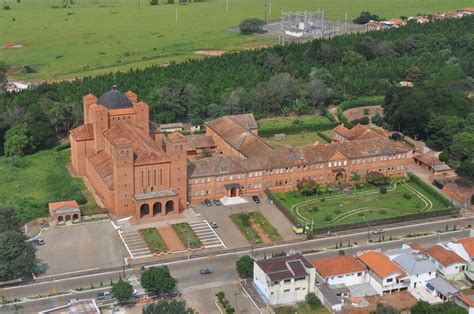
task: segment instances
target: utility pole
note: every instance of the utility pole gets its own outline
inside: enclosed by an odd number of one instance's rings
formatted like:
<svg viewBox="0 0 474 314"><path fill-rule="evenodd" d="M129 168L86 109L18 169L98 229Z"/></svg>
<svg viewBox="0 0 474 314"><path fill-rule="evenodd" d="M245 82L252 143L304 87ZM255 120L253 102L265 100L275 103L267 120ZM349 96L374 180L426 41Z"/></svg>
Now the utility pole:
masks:
<svg viewBox="0 0 474 314"><path fill-rule="evenodd" d="M229 9L229 0L226 0L226 11L230 10Z"/></svg>

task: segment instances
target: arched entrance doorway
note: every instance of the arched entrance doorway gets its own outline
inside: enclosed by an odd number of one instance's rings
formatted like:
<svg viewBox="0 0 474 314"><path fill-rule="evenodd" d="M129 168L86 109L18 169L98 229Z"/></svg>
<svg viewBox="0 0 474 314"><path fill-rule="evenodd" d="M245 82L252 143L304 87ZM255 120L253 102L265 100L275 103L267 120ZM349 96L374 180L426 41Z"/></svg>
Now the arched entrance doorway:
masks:
<svg viewBox="0 0 474 314"><path fill-rule="evenodd" d="M238 196L238 192L237 189L239 188L235 187L232 187L234 188L231 188L230 192L230 196L233 197L234 197Z"/></svg>
<svg viewBox="0 0 474 314"><path fill-rule="evenodd" d="M66 215L65 218L65 220L66 222L71 221L71 216L70 215Z"/></svg>
<svg viewBox="0 0 474 314"><path fill-rule="evenodd" d="M149 205L145 203L140 206L140 218L142 218L147 215L149 214Z"/></svg>
<svg viewBox="0 0 474 314"><path fill-rule="evenodd" d="M343 182L344 180L344 174L342 172L338 172L340 173L337 173L335 178L335 182Z"/></svg>
<svg viewBox="0 0 474 314"><path fill-rule="evenodd" d="M166 207L165 211L166 209L166 214L167 214L173 211L174 209L174 201L170 200L168 202L167 200L165 207Z"/></svg>
<svg viewBox="0 0 474 314"><path fill-rule="evenodd" d="M162 211L162 206L161 202L156 202L153 206L153 216L160 214Z"/></svg>
<svg viewBox="0 0 474 314"><path fill-rule="evenodd" d="M79 217L78 214L74 214L72 218L74 219L72 220L78 220Z"/></svg>
<svg viewBox="0 0 474 314"><path fill-rule="evenodd" d="M64 222L64 217L62 216L58 216L57 219L58 222L60 223Z"/></svg>

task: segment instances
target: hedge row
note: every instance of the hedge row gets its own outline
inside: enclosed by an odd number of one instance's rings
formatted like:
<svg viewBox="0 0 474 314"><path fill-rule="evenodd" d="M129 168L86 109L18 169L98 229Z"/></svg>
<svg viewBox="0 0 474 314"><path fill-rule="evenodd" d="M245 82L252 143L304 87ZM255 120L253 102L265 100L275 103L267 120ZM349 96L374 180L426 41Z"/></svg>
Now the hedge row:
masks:
<svg viewBox="0 0 474 314"><path fill-rule="evenodd" d="M329 232L335 232L363 228L367 228L370 226L385 225L414 220L437 217L453 215L457 214L459 210L456 208L450 208L442 210L436 211L423 212L396 217L378 219L365 222L366 221L356 223L316 228L314 228L314 234L325 234Z"/></svg>
<svg viewBox="0 0 474 314"><path fill-rule="evenodd" d="M379 105L383 103L385 98L384 96L370 96L366 97L360 97L354 100L345 101L338 105L337 110L337 115L340 121L345 124L346 127L351 128L352 125L344 114L344 110L345 111L349 109L367 106L372 106Z"/></svg>
<svg viewBox="0 0 474 314"><path fill-rule="evenodd" d="M330 130L337 126L340 123L333 122L327 123L312 125L307 125L303 124L299 125L294 125L283 127L275 128L259 129L259 136L264 137L270 137L275 134L282 133L287 135L294 134L299 134L305 131L308 132L313 132Z"/></svg>
<svg viewBox="0 0 474 314"><path fill-rule="evenodd" d="M333 122L337 122L337 120L332 113L328 110L327 109L324 115L329 121Z"/></svg>
<svg viewBox="0 0 474 314"><path fill-rule="evenodd" d="M409 177L410 179L421 187L422 187L424 191L439 201L444 205L447 207L451 207L454 206L453 202L448 198L442 194L434 187L428 184L418 177L412 173L409 173Z"/></svg>
<svg viewBox="0 0 474 314"><path fill-rule="evenodd" d="M329 143L331 143L332 140L331 137L324 133L320 131L317 132L317 133L319 137L320 137Z"/></svg>
<svg viewBox="0 0 474 314"><path fill-rule="evenodd" d="M272 200L274 205L296 226L301 224L297 221L290 211L274 194L271 190L267 189L263 192L267 195L268 199Z"/></svg>

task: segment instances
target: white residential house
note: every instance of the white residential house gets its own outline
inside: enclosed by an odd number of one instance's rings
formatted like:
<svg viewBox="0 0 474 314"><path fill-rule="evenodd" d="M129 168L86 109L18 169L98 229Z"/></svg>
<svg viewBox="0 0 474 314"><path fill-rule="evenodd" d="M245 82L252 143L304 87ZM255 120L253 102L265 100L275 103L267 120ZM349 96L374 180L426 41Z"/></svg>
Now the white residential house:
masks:
<svg viewBox="0 0 474 314"><path fill-rule="evenodd" d="M254 262L254 268L253 285L266 303L272 305L289 304L297 302L304 301L307 294L313 292L314 294L315 280L315 271L314 267L305 257L298 253L294 255L258 260Z"/></svg>
<svg viewBox="0 0 474 314"><path fill-rule="evenodd" d="M425 287L427 282L432 279L436 277L436 271L437 269L435 265L426 255L419 253L414 253L410 253L399 255L393 259L393 262L402 268L408 276L409 280L409 288Z"/></svg>
<svg viewBox="0 0 474 314"><path fill-rule="evenodd" d="M361 284L368 282L368 275L365 266L352 256L338 256L313 260L311 262L316 270L316 276L318 281L326 283L330 286L337 285L342 285L349 286Z"/></svg>
<svg viewBox="0 0 474 314"><path fill-rule="evenodd" d="M376 290L379 295L383 295L385 293L389 293L407 289L409 284L409 277L400 267L390 260L387 256L380 252L374 251L368 251L358 256L358 259L365 265L368 270L369 278L369 284Z"/></svg>
<svg viewBox="0 0 474 314"><path fill-rule="evenodd" d="M458 255L464 259L468 264L468 271L473 272L474 270L474 237L472 237L468 238L458 239L458 240L445 243L445 244L448 248L452 250Z"/></svg>
<svg viewBox="0 0 474 314"><path fill-rule="evenodd" d="M451 249L443 244L439 244L430 248L425 251L429 258L435 265L437 269L438 276L443 277L449 280L461 280L465 278L464 272L467 268L468 263L460 256Z"/></svg>

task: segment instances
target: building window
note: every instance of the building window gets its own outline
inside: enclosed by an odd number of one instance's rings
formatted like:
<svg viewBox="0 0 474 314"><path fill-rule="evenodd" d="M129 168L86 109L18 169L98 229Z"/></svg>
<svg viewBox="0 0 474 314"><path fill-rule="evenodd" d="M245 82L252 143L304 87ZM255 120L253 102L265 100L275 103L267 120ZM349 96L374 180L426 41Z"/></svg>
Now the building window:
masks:
<svg viewBox="0 0 474 314"><path fill-rule="evenodd" d="M389 278L388 280L387 278L387 282L393 282L393 278Z"/></svg>
<svg viewBox="0 0 474 314"><path fill-rule="evenodd" d="M285 279L284 282L286 284L291 283L291 279Z"/></svg>
<svg viewBox="0 0 474 314"><path fill-rule="evenodd" d="M359 277L361 277L362 276L362 272L360 272L356 275Z"/></svg>
<svg viewBox="0 0 474 314"><path fill-rule="evenodd" d="M286 293L290 292L290 289L287 289L283 290L284 293Z"/></svg>

